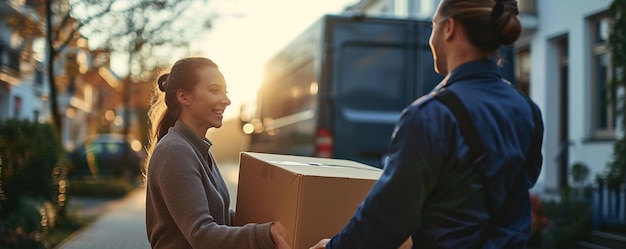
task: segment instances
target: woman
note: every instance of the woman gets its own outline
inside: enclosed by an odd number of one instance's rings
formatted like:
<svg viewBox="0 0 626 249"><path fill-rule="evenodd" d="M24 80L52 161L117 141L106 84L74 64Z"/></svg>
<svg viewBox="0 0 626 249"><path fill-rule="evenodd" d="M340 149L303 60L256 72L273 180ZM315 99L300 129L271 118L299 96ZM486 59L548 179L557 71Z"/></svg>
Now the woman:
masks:
<svg viewBox="0 0 626 249"><path fill-rule="evenodd" d="M509 45L517 40L521 31L516 1L504 0L441 0L432 22L433 27L430 39L430 46L433 53L435 70L446 76L432 94L422 97L405 109L393 133L384 172L346 227L331 239L322 240L313 248L398 248L410 235L414 248L525 248L529 237L531 221L531 211L528 191L536 181L542 164L541 145L543 126L538 107L502 78L497 61L492 58L500 46ZM442 99L443 93L456 95L462 104L451 108ZM468 123L459 121L456 114L459 106L467 110ZM474 140L464 132L468 124L475 125ZM482 142L481 154L474 154L474 144L478 141Z"/></svg>
<svg viewBox="0 0 626 249"><path fill-rule="evenodd" d="M158 89L164 93L165 110L161 112L163 98L156 97L149 116L153 117L155 145L150 158L147 171L147 190L146 213L147 235L152 248L289 248L284 238L286 233L285 228L278 223L248 224L242 227L232 227L233 216L228 207L230 202L228 191L210 150L212 143L204 137L208 129L221 127L224 110L231 103L227 95L225 79L214 62L205 58L186 58L175 62L170 73L160 76L158 80Z"/></svg>

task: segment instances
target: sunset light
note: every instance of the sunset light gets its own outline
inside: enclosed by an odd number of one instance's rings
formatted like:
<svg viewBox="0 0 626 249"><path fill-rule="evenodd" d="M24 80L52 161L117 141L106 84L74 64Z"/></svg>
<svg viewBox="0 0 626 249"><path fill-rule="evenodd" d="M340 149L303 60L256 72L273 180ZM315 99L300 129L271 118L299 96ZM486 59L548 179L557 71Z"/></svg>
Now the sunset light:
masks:
<svg viewBox="0 0 626 249"><path fill-rule="evenodd" d="M271 0L265 1L243 0L213 0L210 5L219 17L214 21L213 28L206 36L193 44L191 51L199 51L216 62L225 76L228 84L228 90L232 103L225 113L226 118L237 117L241 104L254 102L258 88L262 80L264 63L324 14L340 14L345 7L356 2L355 0L297 0Z"/></svg>

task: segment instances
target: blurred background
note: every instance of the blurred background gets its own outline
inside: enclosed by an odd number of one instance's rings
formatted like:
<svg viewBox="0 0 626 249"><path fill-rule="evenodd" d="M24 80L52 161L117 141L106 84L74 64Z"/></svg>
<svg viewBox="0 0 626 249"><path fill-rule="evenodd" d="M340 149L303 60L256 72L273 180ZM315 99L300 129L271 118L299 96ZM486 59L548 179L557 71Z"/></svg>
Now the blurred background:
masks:
<svg viewBox="0 0 626 249"><path fill-rule="evenodd" d="M431 89L441 77L432 70L432 57L427 43L432 15L440 0L0 0L0 248L54 248L77 230L94 222L110 204L142 190L144 180L141 171L145 161L151 123L147 116L155 79L179 59L188 56L204 56L216 61L226 78L231 104L226 110L223 128L209 130L207 137L214 142L213 152L234 196L236 192L239 153L246 150L297 155L343 158L382 167L392 127L403 108ZM626 148L623 92L626 62L625 0L518 0L519 14L523 29L519 41L499 51L504 59L503 75L538 104L544 116L544 163L539 182L532 190L538 204L538 233L542 235L535 247L548 248L622 248L626 243ZM142 217L141 197L130 206L122 206ZM140 228L142 220L127 219Z"/></svg>

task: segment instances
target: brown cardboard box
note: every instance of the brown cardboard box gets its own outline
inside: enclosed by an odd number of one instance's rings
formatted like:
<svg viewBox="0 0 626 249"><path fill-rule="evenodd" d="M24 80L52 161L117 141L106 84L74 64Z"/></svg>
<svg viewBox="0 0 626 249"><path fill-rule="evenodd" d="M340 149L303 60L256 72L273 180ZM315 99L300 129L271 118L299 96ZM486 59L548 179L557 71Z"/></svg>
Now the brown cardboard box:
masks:
<svg viewBox="0 0 626 249"><path fill-rule="evenodd" d="M259 223L274 221L280 221L290 232L289 243L294 249L307 248L316 244L320 239L330 237L339 232L348 222L377 179L381 176L383 170L351 161L343 160L243 152L241 153L235 224L240 225L252 222Z"/></svg>

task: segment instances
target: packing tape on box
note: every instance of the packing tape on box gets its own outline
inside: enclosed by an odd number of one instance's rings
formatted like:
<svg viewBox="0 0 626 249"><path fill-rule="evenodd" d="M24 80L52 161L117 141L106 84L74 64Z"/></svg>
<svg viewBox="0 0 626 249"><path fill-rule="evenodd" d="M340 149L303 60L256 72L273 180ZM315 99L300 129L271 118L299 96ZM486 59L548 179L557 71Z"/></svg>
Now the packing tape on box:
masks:
<svg viewBox="0 0 626 249"><path fill-rule="evenodd" d="M285 161L268 161L268 162L276 164L288 165L303 166L327 167L344 168L348 168L361 170L376 171L380 171L380 169L374 168L366 168L353 166L345 165L329 164L317 162L305 162Z"/></svg>

